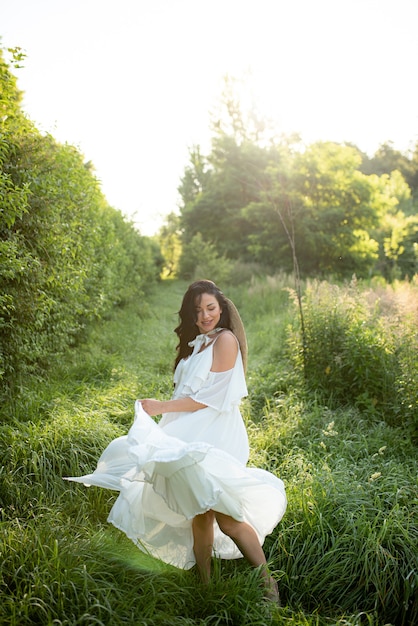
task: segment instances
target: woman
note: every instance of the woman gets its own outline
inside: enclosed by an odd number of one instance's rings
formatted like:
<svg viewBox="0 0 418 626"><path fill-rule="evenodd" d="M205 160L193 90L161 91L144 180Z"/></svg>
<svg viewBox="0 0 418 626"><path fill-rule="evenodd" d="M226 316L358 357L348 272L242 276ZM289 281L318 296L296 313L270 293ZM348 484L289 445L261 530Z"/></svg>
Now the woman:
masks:
<svg viewBox="0 0 418 626"><path fill-rule="evenodd" d="M188 570L196 563L202 580L206 583L210 578L211 557L236 558L244 556L253 567L259 567L266 589L266 596L278 601L277 585L268 571L262 545L264 539L280 521L286 509L286 497L282 481L264 470L246 467L249 453L247 433L239 410L239 403L247 392L244 373L247 351L244 329L236 309L212 281L202 280L192 284L185 293L179 313L180 323L175 330L179 338L174 377L175 388L172 399L165 401L147 398L135 403L135 421L128 434L111 442L99 460L97 468L92 475L67 479L118 490L120 493L109 515L109 521L128 535L139 548L171 564ZM159 414L163 416L158 425L151 417Z"/></svg>

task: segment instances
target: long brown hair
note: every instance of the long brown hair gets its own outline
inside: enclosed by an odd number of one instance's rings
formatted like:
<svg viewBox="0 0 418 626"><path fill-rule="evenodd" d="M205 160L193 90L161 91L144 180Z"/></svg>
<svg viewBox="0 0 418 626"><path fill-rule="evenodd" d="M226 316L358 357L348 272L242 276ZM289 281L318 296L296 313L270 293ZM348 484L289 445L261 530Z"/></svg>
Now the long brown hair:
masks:
<svg viewBox="0 0 418 626"><path fill-rule="evenodd" d="M222 313L217 327L225 328L231 330L231 325L228 304L224 295L214 282L207 280L200 280L191 284L184 295L179 313L180 322L174 331L179 336L179 342L176 348L177 354L174 366L175 369L180 360L188 356L192 353L193 348L188 345L200 332L196 324L197 318L196 307L199 303L202 295L207 294L215 296L222 311Z"/></svg>

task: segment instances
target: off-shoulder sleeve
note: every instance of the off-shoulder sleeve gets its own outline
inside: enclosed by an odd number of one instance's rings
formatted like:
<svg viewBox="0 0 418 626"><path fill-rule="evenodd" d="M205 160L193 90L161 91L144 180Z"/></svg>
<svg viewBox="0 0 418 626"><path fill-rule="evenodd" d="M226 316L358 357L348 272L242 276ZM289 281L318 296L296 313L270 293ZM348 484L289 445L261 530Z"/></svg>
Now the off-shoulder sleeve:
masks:
<svg viewBox="0 0 418 626"><path fill-rule="evenodd" d="M229 411L234 406L239 405L243 397L248 394L241 354L239 349L234 367L224 372L215 372L211 371L213 356L213 344L206 349L179 362L174 377L175 388L173 398L189 397L200 403L222 412Z"/></svg>
<svg viewBox="0 0 418 626"><path fill-rule="evenodd" d="M239 354L236 363L233 369L222 372L215 372L209 371L207 378L200 385L199 389L191 391L190 397L196 401L211 407L221 412L229 411L235 405L239 405L243 397L247 395L247 390L241 357Z"/></svg>

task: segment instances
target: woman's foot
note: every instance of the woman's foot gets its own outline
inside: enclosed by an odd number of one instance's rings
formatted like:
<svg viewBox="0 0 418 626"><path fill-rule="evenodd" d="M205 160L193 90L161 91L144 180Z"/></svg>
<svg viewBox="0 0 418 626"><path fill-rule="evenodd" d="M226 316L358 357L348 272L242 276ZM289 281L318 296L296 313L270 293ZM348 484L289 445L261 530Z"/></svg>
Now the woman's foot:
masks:
<svg viewBox="0 0 418 626"><path fill-rule="evenodd" d="M281 605L280 597L277 582L271 576L265 580L265 585L264 598L268 601L273 603L280 607Z"/></svg>

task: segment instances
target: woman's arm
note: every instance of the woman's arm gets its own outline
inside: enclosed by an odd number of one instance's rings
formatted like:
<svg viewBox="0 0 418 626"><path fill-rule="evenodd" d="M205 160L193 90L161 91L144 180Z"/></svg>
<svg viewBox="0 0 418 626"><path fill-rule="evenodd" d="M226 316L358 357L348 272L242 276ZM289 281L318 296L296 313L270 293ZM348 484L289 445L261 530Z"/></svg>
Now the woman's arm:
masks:
<svg viewBox="0 0 418 626"><path fill-rule="evenodd" d="M154 399L142 399L140 401L145 412L151 416L155 416L163 413L176 412L192 412L206 407L207 405L197 402L191 398L181 398L165 401L161 401Z"/></svg>

